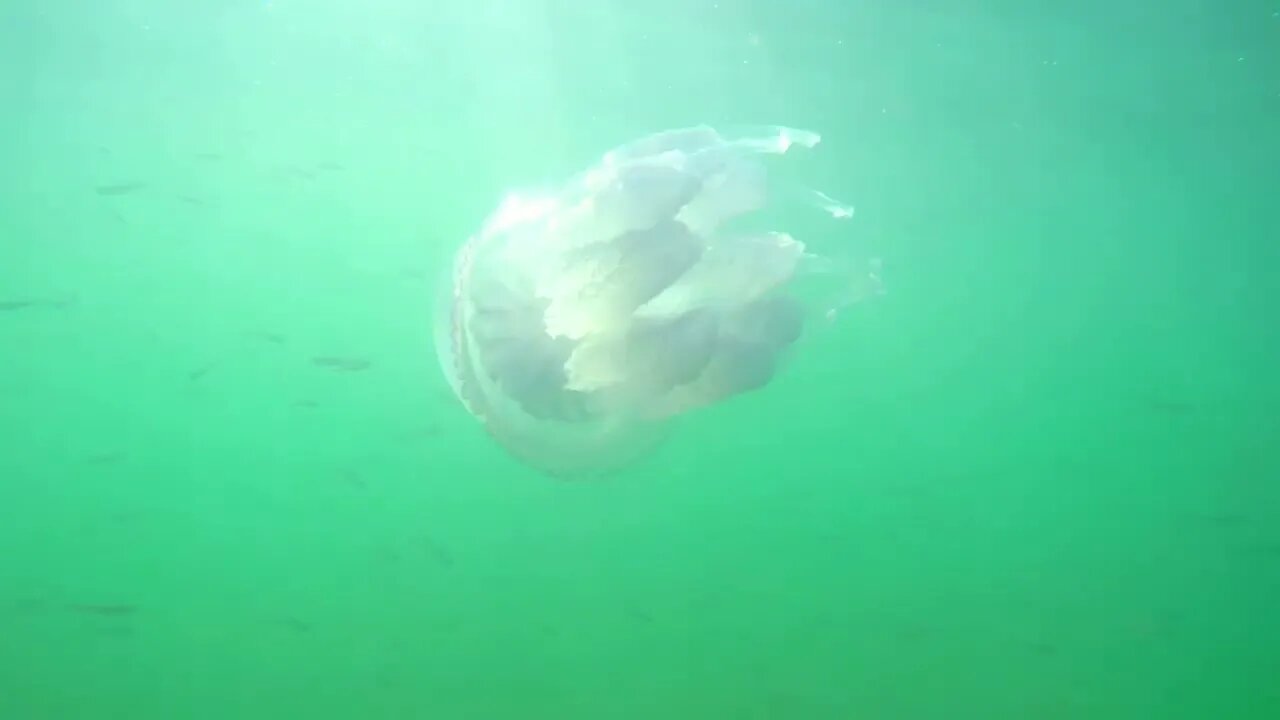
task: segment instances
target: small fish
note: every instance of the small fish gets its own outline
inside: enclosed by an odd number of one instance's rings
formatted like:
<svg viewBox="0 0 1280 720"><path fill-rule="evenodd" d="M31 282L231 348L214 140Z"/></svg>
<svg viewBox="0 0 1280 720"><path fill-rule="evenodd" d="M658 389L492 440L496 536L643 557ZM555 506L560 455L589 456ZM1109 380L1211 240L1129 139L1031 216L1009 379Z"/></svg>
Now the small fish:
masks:
<svg viewBox="0 0 1280 720"><path fill-rule="evenodd" d="M191 382L196 382L200 380L210 373L216 367L218 363L216 362L211 362L194 369L187 374L187 379Z"/></svg>
<svg viewBox="0 0 1280 720"><path fill-rule="evenodd" d="M1042 641L1033 641L1028 644L1028 649L1034 654L1043 657L1051 657L1057 655L1058 651L1057 647L1050 643Z"/></svg>
<svg viewBox="0 0 1280 720"><path fill-rule="evenodd" d="M403 432L398 436L405 441L413 441L430 439L438 437L442 434L442 428L438 425L433 423L423 427Z"/></svg>
<svg viewBox="0 0 1280 720"><path fill-rule="evenodd" d="M318 163L317 168L321 170L332 171L341 171L346 170L344 166L335 162L329 161Z"/></svg>
<svg viewBox="0 0 1280 720"><path fill-rule="evenodd" d="M1204 513L1198 516L1201 521L1219 528L1237 527L1249 523L1251 518L1248 514L1238 511L1223 511L1219 512Z"/></svg>
<svg viewBox="0 0 1280 720"><path fill-rule="evenodd" d="M275 619L276 624L297 633L309 633L313 628L313 624L291 615L289 616L282 616Z"/></svg>
<svg viewBox="0 0 1280 720"><path fill-rule="evenodd" d="M448 567L452 567L455 563L455 559L450 549L446 546L429 537L425 537L423 544L427 553L434 561L443 566Z"/></svg>
<svg viewBox="0 0 1280 720"><path fill-rule="evenodd" d="M368 369L373 365L370 361L362 358L335 356L318 356L312 358L312 363L316 366L336 371L347 372L354 372L363 371Z"/></svg>
<svg viewBox="0 0 1280 720"><path fill-rule="evenodd" d="M1269 558L1280 558L1280 543L1264 543L1247 546L1243 549L1243 553L1249 556Z"/></svg>
<svg viewBox="0 0 1280 720"><path fill-rule="evenodd" d="M341 471L340 475L344 482L353 486L363 489L367 488L368 484L364 477L357 471L353 469L347 468Z"/></svg>
<svg viewBox="0 0 1280 720"><path fill-rule="evenodd" d="M1197 407L1192 403L1162 396L1147 394L1140 399L1143 405L1149 412L1169 416L1179 416L1190 415L1197 411Z"/></svg>
<svg viewBox="0 0 1280 720"><path fill-rule="evenodd" d="M101 465L114 464L119 462L126 458L125 454L121 452L103 452L89 455L86 459L86 463L94 465Z"/></svg>
<svg viewBox="0 0 1280 720"><path fill-rule="evenodd" d="M105 617L128 617L136 614L140 609L135 605L128 604L72 604L66 608L75 613Z"/></svg>
<svg viewBox="0 0 1280 720"><path fill-rule="evenodd" d="M208 204L202 199L192 195L181 194L176 196L177 199L189 205L197 207L204 207Z"/></svg>
<svg viewBox="0 0 1280 720"><path fill-rule="evenodd" d="M299 399L292 403L292 407L307 409L314 409L319 407L319 403L317 401L309 399Z"/></svg>
<svg viewBox="0 0 1280 720"><path fill-rule="evenodd" d="M146 188L149 184L139 181L131 181L111 184L99 185L94 188L97 195L104 196L119 196L135 192Z"/></svg>
<svg viewBox="0 0 1280 720"><path fill-rule="evenodd" d="M6 604L0 605L0 609L20 613L29 613L40 612L46 610L49 604L48 599L42 596L38 596L30 597L19 597Z"/></svg>
<svg viewBox="0 0 1280 720"><path fill-rule="evenodd" d="M377 548L374 552L375 557L381 561L395 563L399 562L402 556L400 551L394 547L390 546Z"/></svg>
<svg viewBox="0 0 1280 720"><path fill-rule="evenodd" d="M286 165L276 169L275 174L280 177L296 180L300 180L309 181L315 179L319 173L318 171L295 165Z"/></svg>
<svg viewBox="0 0 1280 720"><path fill-rule="evenodd" d="M639 607L629 604L626 608L626 614L631 618L637 622L645 624L651 624L654 619L650 613Z"/></svg>
<svg viewBox="0 0 1280 720"><path fill-rule="evenodd" d="M51 309L66 309L75 303L71 300L35 299L22 299L20 300L14 300L0 301L0 312L13 312L23 310L44 308Z"/></svg>

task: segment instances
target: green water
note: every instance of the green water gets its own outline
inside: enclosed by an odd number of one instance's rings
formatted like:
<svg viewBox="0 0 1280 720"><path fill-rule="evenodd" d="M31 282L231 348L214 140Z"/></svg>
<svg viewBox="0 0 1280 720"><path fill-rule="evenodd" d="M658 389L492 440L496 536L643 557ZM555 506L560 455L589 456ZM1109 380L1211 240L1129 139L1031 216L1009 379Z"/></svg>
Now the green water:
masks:
<svg viewBox="0 0 1280 720"><path fill-rule="evenodd" d="M1280 218L1280 6L1272 0L1074 3L794 0L320 2L7 0L0 20L0 720L336 718L772 719L1280 718ZM611 146L654 130L700 123L778 123L821 130L825 139L803 168L815 185L857 204L858 216L829 242L877 250L890 293L807 338L783 374L767 388L689 417L653 458L612 480L578 485L549 480L509 458L451 396L433 357L430 299L448 256L511 186L565 177Z"/></svg>

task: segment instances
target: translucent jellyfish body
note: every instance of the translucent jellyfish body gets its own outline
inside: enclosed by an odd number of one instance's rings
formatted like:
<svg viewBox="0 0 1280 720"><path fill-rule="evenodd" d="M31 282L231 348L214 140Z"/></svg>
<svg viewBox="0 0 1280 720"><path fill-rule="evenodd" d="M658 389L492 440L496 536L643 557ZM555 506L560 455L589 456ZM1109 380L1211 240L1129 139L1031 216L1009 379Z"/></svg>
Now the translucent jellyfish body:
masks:
<svg viewBox="0 0 1280 720"><path fill-rule="evenodd" d="M674 417L767 385L810 316L832 316L835 307L809 307L793 290L810 269L831 273L832 263L819 262L802 241L779 229L744 227L781 196L803 197L802 206L836 222L853 216L852 208L816 191L780 192L767 165L798 146L808 149L818 145L817 133L780 127L759 128L736 137L703 126L656 133L610 150L593 166L550 192L510 194L458 252L437 309L437 348L442 367L457 397L501 445L522 461L552 475L572 478L602 475L634 463L661 440ZM878 263L848 287L879 291Z"/></svg>

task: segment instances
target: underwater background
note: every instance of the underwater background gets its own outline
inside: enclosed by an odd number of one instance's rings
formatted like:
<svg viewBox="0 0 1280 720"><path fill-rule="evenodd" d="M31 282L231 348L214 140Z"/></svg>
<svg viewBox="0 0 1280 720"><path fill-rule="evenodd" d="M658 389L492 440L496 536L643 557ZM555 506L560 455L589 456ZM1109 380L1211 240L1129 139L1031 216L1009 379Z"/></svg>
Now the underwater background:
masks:
<svg viewBox="0 0 1280 720"><path fill-rule="evenodd" d="M1278 718L1280 706L1280 7L1274 0L1132 2L588 0L269 0L7 0L0 8L0 720L251 718L890 718ZM769 387L683 418L672 438L644 462L610 480L572 484L548 478L511 459L453 397L434 357L431 302L455 250L513 186L563 179L629 138L704 122L793 125L824 135L803 161L805 180L858 208L834 236L804 241L882 256L887 293L810 332Z"/></svg>

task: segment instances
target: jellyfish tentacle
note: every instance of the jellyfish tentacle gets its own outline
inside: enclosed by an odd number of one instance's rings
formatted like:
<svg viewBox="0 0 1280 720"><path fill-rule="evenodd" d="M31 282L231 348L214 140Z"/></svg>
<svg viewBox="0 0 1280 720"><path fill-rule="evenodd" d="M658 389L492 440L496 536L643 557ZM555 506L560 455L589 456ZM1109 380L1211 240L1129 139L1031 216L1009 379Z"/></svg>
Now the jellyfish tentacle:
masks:
<svg viewBox="0 0 1280 720"><path fill-rule="evenodd" d="M607 166L626 162L638 158L664 154L673 151L688 154L722 143L723 139L715 129L707 125L700 125L658 132L619 146L605 153L601 162Z"/></svg>
<svg viewBox="0 0 1280 720"><path fill-rule="evenodd" d="M758 161L750 157L732 156L714 166L698 168L702 182L702 190L680 209L678 219L689 227L695 234L708 237L717 232L723 224L737 217L759 210L766 205L769 192L766 167Z"/></svg>
<svg viewBox="0 0 1280 720"><path fill-rule="evenodd" d="M760 126L748 126L737 128L733 139L726 142L748 151L765 154L784 154L797 145L811 150L821 142L821 135L816 131L780 125L764 125Z"/></svg>

